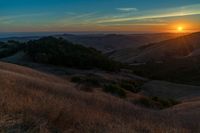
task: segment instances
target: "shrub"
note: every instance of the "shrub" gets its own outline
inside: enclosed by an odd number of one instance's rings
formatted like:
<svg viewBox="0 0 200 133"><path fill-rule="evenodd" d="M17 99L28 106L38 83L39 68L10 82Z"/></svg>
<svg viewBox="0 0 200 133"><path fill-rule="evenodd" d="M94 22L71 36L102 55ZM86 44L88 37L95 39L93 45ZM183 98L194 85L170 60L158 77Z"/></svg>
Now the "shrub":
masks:
<svg viewBox="0 0 200 133"><path fill-rule="evenodd" d="M124 89L119 86L114 84L107 84L106 86L105 84L103 90L108 93L110 93L114 95L118 96L122 98L126 98L126 92L123 90Z"/></svg>
<svg viewBox="0 0 200 133"><path fill-rule="evenodd" d="M167 108L175 105L180 103L181 102L174 100L176 99L167 98L169 99L164 99L157 97L152 97L151 99L154 101L159 103L161 109Z"/></svg>
<svg viewBox="0 0 200 133"><path fill-rule="evenodd" d="M29 41L27 47L25 51L33 61L37 62L42 63L57 65L71 67L83 69L89 69L96 68L108 71L119 71L120 69L120 63L114 61L110 59L106 56L104 55L100 52L92 48L88 48L81 45L74 44L63 39L59 39L52 37L45 37L38 40L33 41Z"/></svg>
<svg viewBox="0 0 200 133"><path fill-rule="evenodd" d="M168 108L175 105L180 103L180 102L173 99L164 99L157 97L149 97L145 98L142 98L138 100L137 100L133 103L138 104L144 106L148 108L163 109Z"/></svg>
<svg viewBox="0 0 200 133"><path fill-rule="evenodd" d="M80 90L82 91L89 92L93 92L93 90L94 90L92 86L88 84L82 84L84 85L80 85Z"/></svg>
<svg viewBox="0 0 200 133"><path fill-rule="evenodd" d="M157 108L157 106L155 102L149 98L143 98L139 99L133 102L136 104L138 104L148 108Z"/></svg>
<svg viewBox="0 0 200 133"><path fill-rule="evenodd" d="M138 93L140 90L141 89L137 86L136 85L136 84L130 81L121 81L120 86L121 87L125 89L134 93Z"/></svg>
<svg viewBox="0 0 200 133"><path fill-rule="evenodd" d="M71 78L71 81L77 83L87 85L93 86L98 87L96 86L101 86L101 78L100 78L96 76L93 76L88 75L84 76L75 76Z"/></svg>
<svg viewBox="0 0 200 133"><path fill-rule="evenodd" d="M78 76L75 76L71 78L71 82L80 83L82 82L82 77Z"/></svg>
<svg viewBox="0 0 200 133"><path fill-rule="evenodd" d="M18 42L14 41L10 41L7 43L1 43L0 41L0 50L1 48L0 53L0 58L2 58L10 56L16 53L22 49L26 48L25 47L25 44L23 43Z"/></svg>
<svg viewBox="0 0 200 133"><path fill-rule="evenodd" d="M96 77L87 77L85 80L85 82L94 86L100 86L101 82L100 84L100 79L99 79Z"/></svg>

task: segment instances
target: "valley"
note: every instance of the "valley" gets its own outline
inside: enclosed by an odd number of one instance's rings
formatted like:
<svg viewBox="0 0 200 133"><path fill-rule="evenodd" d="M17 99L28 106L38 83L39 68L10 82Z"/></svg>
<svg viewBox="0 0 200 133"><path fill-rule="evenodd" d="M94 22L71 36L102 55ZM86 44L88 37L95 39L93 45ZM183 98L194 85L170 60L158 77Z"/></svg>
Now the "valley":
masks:
<svg viewBox="0 0 200 133"><path fill-rule="evenodd" d="M74 44L75 40L72 42L60 37L45 37L24 42L19 40L5 41L0 43L0 76L1 82L0 105L1 109L0 114L0 131L3 132L53 132L108 132L148 132L157 133L170 131L172 132L183 132L190 133L199 131L200 91L197 65L191 65L191 59L196 59L194 63L198 64L198 56L189 56L198 49L199 39L199 33L193 33L193 34L166 40L152 43L149 39L146 44L134 46L128 45L113 49L117 40L113 39L111 52L107 52L104 48L111 45L107 45L103 48L89 43L84 44ZM184 38L190 42L189 46L186 41L178 45L175 40ZM173 53L172 55L161 56L162 50ZM142 58L138 61L134 60L142 54L147 61ZM177 46L170 46L171 42L175 42ZM184 49L193 48L189 53ZM151 57L151 50L156 54ZM98 39L90 40L91 42L98 41ZM130 62L124 61L125 56ZM161 57L165 60L159 63ZM180 51L182 45L186 47ZM135 63L142 63L144 64L132 65ZM108 41L103 40L106 45ZM146 56L145 51L149 51ZM82 40L77 39L80 43ZM150 62L147 57L151 58ZM120 50L120 54L116 53ZM131 56L131 60L127 57ZM160 54L156 53L157 50Z"/></svg>

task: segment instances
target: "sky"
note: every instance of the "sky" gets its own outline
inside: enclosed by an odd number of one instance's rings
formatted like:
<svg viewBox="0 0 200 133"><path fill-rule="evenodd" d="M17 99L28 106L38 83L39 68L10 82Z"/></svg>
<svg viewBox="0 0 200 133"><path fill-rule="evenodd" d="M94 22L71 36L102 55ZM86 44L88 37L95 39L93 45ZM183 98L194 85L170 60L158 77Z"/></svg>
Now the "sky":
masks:
<svg viewBox="0 0 200 133"><path fill-rule="evenodd" d="M131 32L176 32L178 28L182 27L185 32L191 32L200 31L200 0L0 0L0 32L95 32L100 31Z"/></svg>

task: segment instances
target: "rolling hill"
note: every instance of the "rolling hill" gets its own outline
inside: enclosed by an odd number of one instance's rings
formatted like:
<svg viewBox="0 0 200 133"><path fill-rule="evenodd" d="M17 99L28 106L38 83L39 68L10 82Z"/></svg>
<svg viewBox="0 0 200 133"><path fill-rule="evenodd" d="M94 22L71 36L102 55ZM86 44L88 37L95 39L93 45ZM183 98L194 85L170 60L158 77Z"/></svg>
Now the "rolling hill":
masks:
<svg viewBox="0 0 200 133"><path fill-rule="evenodd" d="M61 38L49 37L44 37L37 40L32 40L24 43L15 41L9 41L0 46L0 57L1 59L17 63L17 62L20 63L24 61L19 59L25 59L26 57L26 61L47 64L62 66L69 67L73 67L85 69L90 69L94 68L106 70L111 71L119 70L120 64L104 55L99 51L96 50L92 48L85 47L81 45L75 44Z"/></svg>
<svg viewBox="0 0 200 133"><path fill-rule="evenodd" d="M163 133L171 131L172 133L181 132L191 133L194 132L199 132L199 125L200 97L200 87L191 85L177 84L165 81L153 80L152 72L157 75L159 71L164 73L164 77L172 76L179 67L172 67L172 66L185 66L186 68L190 65L179 65L178 63L186 63L185 59L181 62L170 60L173 64L168 63L167 69L157 69L144 65L137 68L133 68L129 65L129 69L122 70L121 66L115 71L106 68L113 68L114 61L93 48L88 48L81 45L76 45L58 37L45 37L38 40L34 40L23 43L12 41L0 44L0 50L1 60L24 65L25 66L21 66L8 63L0 62L0 80L0 132L34 132L56 132L60 133L65 132L84 132L91 133L95 132L100 133L136 132ZM196 69L190 67L188 74L188 78L194 80L192 77L196 78L194 73ZM145 74L150 75L149 79L144 78L133 74L132 71ZM176 74L174 78L181 79L180 75ZM180 72L184 74L185 70ZM193 58L193 55L188 57ZM146 47L153 47L156 45Z"/></svg>
<svg viewBox="0 0 200 133"><path fill-rule="evenodd" d="M32 69L7 63L0 62L0 109L0 131L3 132L67 132L96 132L100 133L113 132L113 133L120 132L144 132L157 133L161 132L166 133L169 131L174 132L199 132L198 124L199 116L199 100L195 99L191 100L187 99L180 104L165 110L153 110L140 107L127 100L123 99L104 93L97 89L95 92L85 92L78 89L76 85L65 78L43 73Z"/></svg>
<svg viewBox="0 0 200 133"><path fill-rule="evenodd" d="M156 33L158 34L123 34L98 34L94 35L90 34L80 35L66 34L62 34L50 35L57 38L63 38L76 44L80 44L84 46L91 47L101 51L105 53L121 49L130 48L134 48L134 49L140 46L155 42L159 42L165 40L166 40L177 37L183 35L183 34L162 33L161 33ZM14 37L0 38L0 41L4 41L5 42L9 40L13 40L22 42L26 42L30 40L37 40L41 38L46 36L27 36L25 37Z"/></svg>
<svg viewBox="0 0 200 133"><path fill-rule="evenodd" d="M133 65L133 70L136 74L147 77L151 79L161 80L165 80L178 83L186 84L199 85L200 79L200 75L199 77L200 71L200 63L199 58L200 58L199 54L200 46L200 33L198 32L192 34L164 41L157 43L150 44L142 47L140 47L140 52L136 55L129 58L128 59L128 56L126 61ZM137 64L139 65L134 65Z"/></svg>
<svg viewBox="0 0 200 133"><path fill-rule="evenodd" d="M176 38L163 41L156 43L149 44L144 46L140 47L136 55L133 56L128 58L126 61L131 63L132 62L156 62L170 60L176 58L185 58L185 57L198 55L198 51L200 47L200 33L198 32L196 33L195 33L183 36Z"/></svg>

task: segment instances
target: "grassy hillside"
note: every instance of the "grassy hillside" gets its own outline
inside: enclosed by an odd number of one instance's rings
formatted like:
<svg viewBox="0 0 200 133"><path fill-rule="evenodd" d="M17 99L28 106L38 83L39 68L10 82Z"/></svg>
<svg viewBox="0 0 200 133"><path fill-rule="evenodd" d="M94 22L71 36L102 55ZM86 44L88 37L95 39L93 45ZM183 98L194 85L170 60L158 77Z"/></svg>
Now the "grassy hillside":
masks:
<svg viewBox="0 0 200 133"><path fill-rule="evenodd" d="M74 44L60 38L47 37L23 43L12 41L0 44L0 54L9 51L3 57L15 59L19 59L23 56L29 57L29 61L24 64L40 71L16 65L0 62L0 132L13 132L32 133L43 132L58 133L71 132L80 133L84 132L89 133L130 133L134 132L139 133L169 133L167 132L175 133L179 132L187 133L200 132L199 126L200 110L199 87L160 81L153 81L134 75L131 70L135 73L153 79L161 79L176 82L196 84L199 83L199 66L193 64L199 64L198 58L191 57L180 59L175 59L167 61L163 63L154 63L150 62L139 66L125 66L128 68L120 71L121 65L105 56L100 52L92 48L87 48L80 45Z"/></svg>
<svg viewBox="0 0 200 133"><path fill-rule="evenodd" d="M143 65L135 66L132 67L134 73L139 75L142 76L147 77L151 79L161 80L165 80L173 82L181 83L186 84L200 85L200 67L199 56L197 57L191 57L180 59L172 59L163 63L148 63Z"/></svg>
<svg viewBox="0 0 200 133"><path fill-rule="evenodd" d="M139 48L140 52L138 52L138 54L132 57L128 60L130 63L137 62L150 62L165 61L170 60L176 58L182 58L191 54L196 50L198 50L200 47L200 33L198 32L196 33L195 33L183 36L176 38L163 41L157 43L153 43L148 45L143 46Z"/></svg>
<svg viewBox="0 0 200 133"><path fill-rule="evenodd" d="M125 132L129 133L136 132L140 133L143 132L158 133L162 132L164 133L169 131L173 133L180 132L199 132L198 125L199 115L194 111L188 110L188 107L183 108L184 104L182 104L172 110L172 109L160 111L158 110L151 110L139 107L128 101L100 91L88 92L82 91L76 88L77 86L66 79L61 79L61 78L46 74L27 68L15 65L0 62L0 110L0 132L30 132L34 133L39 132L59 132L57 133L66 132L74 132L78 133L81 132L94 133L92 132L101 133L116 133ZM196 100L192 107L198 109L199 104Z"/></svg>
<svg viewBox="0 0 200 133"><path fill-rule="evenodd" d="M151 79L158 80L165 80L173 82L181 83L185 84L200 85L200 64L199 66L200 60L199 62L200 54L199 56L200 43L199 39L200 37L200 33L199 32L169 40L151 44L141 47L140 48L141 50L138 55L133 56L129 61L133 61L132 64L132 69L134 73Z"/></svg>

